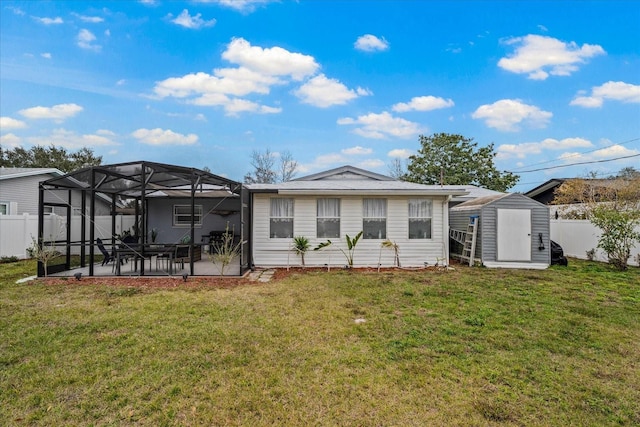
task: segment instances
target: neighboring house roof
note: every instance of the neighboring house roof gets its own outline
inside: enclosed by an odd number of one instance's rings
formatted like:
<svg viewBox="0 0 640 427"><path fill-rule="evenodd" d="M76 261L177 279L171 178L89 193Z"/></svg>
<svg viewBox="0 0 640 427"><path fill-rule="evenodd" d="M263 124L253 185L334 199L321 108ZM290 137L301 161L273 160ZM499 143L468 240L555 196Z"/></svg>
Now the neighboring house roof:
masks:
<svg viewBox="0 0 640 427"><path fill-rule="evenodd" d="M578 178L558 178L549 180L535 188L523 194L543 204L551 204L555 197L555 191L563 184L567 181L574 180L581 180L587 182L593 189L604 188L611 188L615 189L620 187L620 181L612 179L600 179Z"/></svg>
<svg viewBox="0 0 640 427"><path fill-rule="evenodd" d="M555 190L563 184L568 178L555 178L547 181L531 190L522 194L542 203L546 204L550 204L553 200L555 196Z"/></svg>
<svg viewBox="0 0 640 427"><path fill-rule="evenodd" d="M445 195L461 196L469 192L461 186L439 185L426 185L402 181L383 175L367 171L351 166L342 167L277 184L251 184L246 186L253 192L269 192L286 195L306 194L323 195L352 194L365 195L388 195L392 194L409 195Z"/></svg>
<svg viewBox="0 0 640 427"><path fill-rule="evenodd" d="M47 179L52 179L64 176L65 173L56 168L22 168L0 167L0 180L6 180L27 177L43 175L52 175ZM110 198L105 195L98 194L99 198L110 204L111 202ZM116 205L120 206L119 201Z"/></svg>
<svg viewBox="0 0 640 427"><path fill-rule="evenodd" d="M4 180L25 177L29 176L46 175L50 175L61 176L65 174L63 172L55 168L14 168L0 167L0 180Z"/></svg>

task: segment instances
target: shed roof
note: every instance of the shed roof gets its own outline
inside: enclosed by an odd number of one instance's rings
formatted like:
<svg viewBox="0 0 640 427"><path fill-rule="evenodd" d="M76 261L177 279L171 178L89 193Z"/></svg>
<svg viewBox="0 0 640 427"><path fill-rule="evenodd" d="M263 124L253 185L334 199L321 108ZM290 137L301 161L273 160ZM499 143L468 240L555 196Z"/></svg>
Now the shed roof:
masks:
<svg viewBox="0 0 640 427"><path fill-rule="evenodd" d="M546 206L528 197L518 193L504 193L500 194L492 195L476 198L468 201L451 208L452 211L471 210L478 209L502 199L507 198L518 198L525 199L529 203L531 203L546 207Z"/></svg>

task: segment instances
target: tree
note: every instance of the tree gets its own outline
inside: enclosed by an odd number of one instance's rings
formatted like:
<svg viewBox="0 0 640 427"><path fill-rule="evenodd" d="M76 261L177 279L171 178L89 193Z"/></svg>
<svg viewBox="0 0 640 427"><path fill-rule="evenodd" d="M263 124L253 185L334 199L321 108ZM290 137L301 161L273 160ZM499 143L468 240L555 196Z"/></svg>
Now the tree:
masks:
<svg viewBox="0 0 640 427"><path fill-rule="evenodd" d="M289 151L285 151L280 154L273 153L267 147L264 152L257 150L253 150L251 157L251 164L254 168L253 173L247 173L244 178L244 183L263 183L272 184L278 182L283 182L291 180L295 175L297 170L298 164L293 158ZM275 164L279 157L279 166L276 171Z"/></svg>
<svg viewBox="0 0 640 427"><path fill-rule="evenodd" d="M407 172L407 163L398 158L395 158L387 165L390 177L397 179L402 179Z"/></svg>
<svg viewBox="0 0 640 427"><path fill-rule="evenodd" d="M102 156L95 156L91 148L84 147L75 152L68 152L64 147L57 147L50 145L49 147L39 146L34 146L29 149L25 149L21 147L17 147L12 150L3 150L0 146L0 166L9 167L40 168L56 168L64 172L70 172L88 166L96 166L102 163Z"/></svg>
<svg viewBox="0 0 640 427"><path fill-rule="evenodd" d="M631 249L640 239L640 232L635 231L640 224L640 177L623 169L618 178L602 179L573 179L565 181L556 191L553 204L567 205L560 211L565 218L583 217L602 230L598 245L607 255L610 264L620 270L626 270Z"/></svg>
<svg viewBox="0 0 640 427"><path fill-rule="evenodd" d="M419 135L421 147L415 155L410 156L406 174L401 178L406 181L427 184L475 185L497 191L506 191L518 182L519 176L507 171L499 171L494 164L495 153L493 143L485 147L480 147L470 138L466 138L460 135L441 133L429 136Z"/></svg>
<svg viewBox="0 0 640 427"><path fill-rule="evenodd" d="M280 175L279 177L282 183L283 182L289 181L294 178L297 171L298 165L297 161L294 160L292 154L288 150L281 153L280 158Z"/></svg>

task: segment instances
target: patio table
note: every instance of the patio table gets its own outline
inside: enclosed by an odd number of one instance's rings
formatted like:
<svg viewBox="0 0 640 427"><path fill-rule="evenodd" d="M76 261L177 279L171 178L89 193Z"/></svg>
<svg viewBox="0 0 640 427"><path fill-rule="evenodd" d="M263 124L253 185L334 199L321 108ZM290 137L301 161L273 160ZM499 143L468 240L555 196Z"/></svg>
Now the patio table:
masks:
<svg viewBox="0 0 640 427"><path fill-rule="evenodd" d="M137 272L137 262L140 258L142 263L147 256L167 256L169 264L169 274L173 275L173 264L175 252L175 244L134 244L121 247L115 249L116 255L116 275L121 276L121 261L122 257L133 257L134 261L134 268Z"/></svg>

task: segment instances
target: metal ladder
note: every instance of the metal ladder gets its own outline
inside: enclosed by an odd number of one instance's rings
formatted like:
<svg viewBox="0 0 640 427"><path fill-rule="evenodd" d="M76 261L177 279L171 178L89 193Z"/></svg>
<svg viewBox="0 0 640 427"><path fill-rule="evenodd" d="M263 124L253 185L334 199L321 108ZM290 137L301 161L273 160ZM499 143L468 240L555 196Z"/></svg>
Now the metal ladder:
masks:
<svg viewBox="0 0 640 427"><path fill-rule="evenodd" d="M479 216L475 215L470 217L469 222L465 236L464 244L462 254L460 258L463 260L468 260L468 265L473 267L474 263L476 245L477 229L478 221L478 217Z"/></svg>

